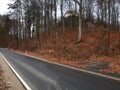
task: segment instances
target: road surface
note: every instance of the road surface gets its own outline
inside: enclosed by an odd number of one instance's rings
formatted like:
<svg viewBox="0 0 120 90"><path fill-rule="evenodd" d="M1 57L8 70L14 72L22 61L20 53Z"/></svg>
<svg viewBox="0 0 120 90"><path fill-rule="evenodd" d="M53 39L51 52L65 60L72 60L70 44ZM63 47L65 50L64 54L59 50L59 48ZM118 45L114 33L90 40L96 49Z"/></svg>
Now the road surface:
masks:
<svg viewBox="0 0 120 90"><path fill-rule="evenodd" d="M120 90L120 82L118 81L113 80L106 78L95 75L90 74L83 72L82 72L68 68L62 66L49 63L26 56L18 54L14 52L10 51L6 49L1 48L0 51L11 65L30 87L33 90Z"/></svg>

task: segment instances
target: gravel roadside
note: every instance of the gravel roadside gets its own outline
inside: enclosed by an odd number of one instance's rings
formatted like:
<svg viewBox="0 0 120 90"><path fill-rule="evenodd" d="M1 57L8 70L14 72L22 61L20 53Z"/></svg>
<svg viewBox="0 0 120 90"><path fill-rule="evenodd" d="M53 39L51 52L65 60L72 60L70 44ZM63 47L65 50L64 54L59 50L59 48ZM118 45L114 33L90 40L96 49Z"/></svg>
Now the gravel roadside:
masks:
<svg viewBox="0 0 120 90"><path fill-rule="evenodd" d="M4 81L2 82L7 82L7 84L9 88L7 89L2 89L5 90L25 90L23 86L15 75L9 67L2 57L0 55L0 66L3 72L2 77L3 75ZM1 90L1 89L0 88L0 90Z"/></svg>

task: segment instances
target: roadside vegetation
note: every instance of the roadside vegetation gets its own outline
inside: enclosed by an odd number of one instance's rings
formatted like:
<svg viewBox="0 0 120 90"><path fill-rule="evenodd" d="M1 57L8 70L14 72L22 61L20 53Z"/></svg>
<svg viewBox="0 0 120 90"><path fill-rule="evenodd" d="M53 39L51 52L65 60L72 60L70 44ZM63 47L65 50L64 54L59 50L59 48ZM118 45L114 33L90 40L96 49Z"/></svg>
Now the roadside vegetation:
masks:
<svg viewBox="0 0 120 90"><path fill-rule="evenodd" d="M9 87L7 83L5 82L4 81L3 74L2 76L3 72L1 69L1 66L0 68L0 90L7 90Z"/></svg>

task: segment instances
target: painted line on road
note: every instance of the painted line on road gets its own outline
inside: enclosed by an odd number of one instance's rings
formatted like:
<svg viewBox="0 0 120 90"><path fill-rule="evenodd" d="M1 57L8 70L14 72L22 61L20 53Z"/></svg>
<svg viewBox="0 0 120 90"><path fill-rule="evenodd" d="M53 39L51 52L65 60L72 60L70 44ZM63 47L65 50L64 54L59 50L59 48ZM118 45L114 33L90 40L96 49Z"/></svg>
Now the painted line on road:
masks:
<svg viewBox="0 0 120 90"><path fill-rule="evenodd" d="M23 85L27 90L32 90L30 87L22 78L12 66L11 64L10 66L10 64L2 53L0 53L0 57L1 55L2 57L8 65L10 68L14 73Z"/></svg>
<svg viewBox="0 0 120 90"><path fill-rule="evenodd" d="M67 65L54 62L52 62L48 60L41 58L30 55L17 52L15 52L15 53L26 56L33 58L38 59L45 62L57 65L61 66L75 70L82 72L87 73L94 75L95 75L106 78L118 81L120 81L120 78L115 77L103 74L99 73L86 70L82 69L79 69L75 67L69 66Z"/></svg>

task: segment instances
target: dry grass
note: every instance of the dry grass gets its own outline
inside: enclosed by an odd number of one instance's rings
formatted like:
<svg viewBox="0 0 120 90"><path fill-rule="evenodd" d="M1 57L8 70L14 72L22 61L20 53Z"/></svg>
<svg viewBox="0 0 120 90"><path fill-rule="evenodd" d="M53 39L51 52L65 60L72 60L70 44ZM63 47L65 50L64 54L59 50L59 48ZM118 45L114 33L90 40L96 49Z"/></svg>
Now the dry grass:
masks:
<svg viewBox="0 0 120 90"><path fill-rule="evenodd" d="M0 69L0 90L7 90L9 87L5 81L4 83L4 79L2 73L4 72L1 70L1 66Z"/></svg>

